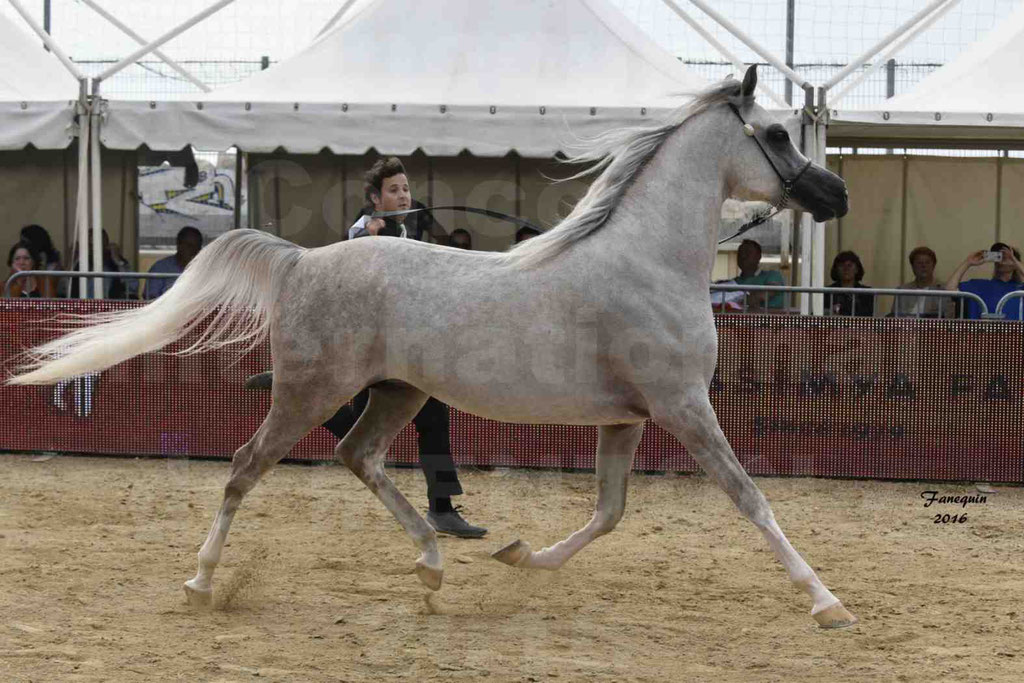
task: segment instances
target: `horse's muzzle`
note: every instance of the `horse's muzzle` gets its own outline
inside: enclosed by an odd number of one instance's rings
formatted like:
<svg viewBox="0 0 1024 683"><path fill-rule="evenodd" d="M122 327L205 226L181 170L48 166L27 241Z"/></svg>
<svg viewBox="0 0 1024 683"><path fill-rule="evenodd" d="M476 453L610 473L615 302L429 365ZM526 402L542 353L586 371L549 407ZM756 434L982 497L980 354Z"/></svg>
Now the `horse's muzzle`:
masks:
<svg viewBox="0 0 1024 683"><path fill-rule="evenodd" d="M792 199L811 214L816 222L822 222L835 218L840 218L847 214L849 209L849 198L846 185L841 177L817 165L813 165L797 182L793 187L791 194Z"/></svg>

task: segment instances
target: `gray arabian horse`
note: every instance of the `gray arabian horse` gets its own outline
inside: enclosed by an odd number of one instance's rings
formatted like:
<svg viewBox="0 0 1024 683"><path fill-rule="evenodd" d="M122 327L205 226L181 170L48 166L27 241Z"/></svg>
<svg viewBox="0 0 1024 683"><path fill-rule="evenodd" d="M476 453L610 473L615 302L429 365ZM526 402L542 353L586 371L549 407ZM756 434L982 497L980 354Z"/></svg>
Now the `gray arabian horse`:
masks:
<svg viewBox="0 0 1024 683"><path fill-rule="evenodd" d="M717 336L710 305L709 284L722 205L727 197L781 203L786 200L823 220L847 213L846 186L839 177L811 163L791 144L786 129L753 101L756 73L752 67L741 83L731 78L705 91L658 126L613 131L597 139L575 161L596 162L590 171L601 174L562 224L506 253L482 253L386 237L349 241L309 250L256 230L231 230L203 250L166 294L143 308L86 316L75 330L33 350L27 372L8 380L13 384L47 384L105 368L197 332L197 341L176 353L195 353L270 337L275 378L270 411L252 438L235 452L223 501L201 550L197 575L184 584L190 603L203 606L212 600L212 578L234 516L245 494L301 439L364 387L371 387L368 407L334 452L390 510L421 552L415 571L427 588L439 589L444 567L434 531L394 485L382 465L390 443L431 396L467 412L501 421L598 426L596 511L586 526L552 546L537 550L518 540L493 554L495 558L514 567L555 570L595 539L611 531L622 517L631 463L648 417L673 434L762 534L794 583L811 597L813 618L824 627L840 627L856 621L787 540L765 498L738 462L720 428L708 396L717 357Z"/></svg>

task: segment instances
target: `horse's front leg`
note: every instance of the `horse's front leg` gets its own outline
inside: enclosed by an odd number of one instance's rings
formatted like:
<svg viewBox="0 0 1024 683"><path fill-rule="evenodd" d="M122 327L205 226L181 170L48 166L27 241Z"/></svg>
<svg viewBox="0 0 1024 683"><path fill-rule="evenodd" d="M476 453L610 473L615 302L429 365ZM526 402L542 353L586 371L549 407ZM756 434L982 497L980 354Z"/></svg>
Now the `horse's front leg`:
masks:
<svg viewBox="0 0 1024 683"><path fill-rule="evenodd" d="M598 483L598 494L595 512L588 524L562 541L538 551L532 551L527 543L517 540L491 555L497 560L516 567L556 570L563 566L570 558L595 539L613 530L622 517L625 505L628 475L631 468L634 455L643 433L643 423L600 427L596 461L596 472Z"/></svg>
<svg viewBox="0 0 1024 683"><path fill-rule="evenodd" d="M702 385L676 401L653 406L652 417L663 427L677 437L689 453L726 493L742 514L760 530L777 558L784 566L792 582L810 596L813 602L812 615L822 627L834 628L852 625L858 621L825 586L813 570L792 546L779 526L765 497L740 464L721 430L705 389Z"/></svg>

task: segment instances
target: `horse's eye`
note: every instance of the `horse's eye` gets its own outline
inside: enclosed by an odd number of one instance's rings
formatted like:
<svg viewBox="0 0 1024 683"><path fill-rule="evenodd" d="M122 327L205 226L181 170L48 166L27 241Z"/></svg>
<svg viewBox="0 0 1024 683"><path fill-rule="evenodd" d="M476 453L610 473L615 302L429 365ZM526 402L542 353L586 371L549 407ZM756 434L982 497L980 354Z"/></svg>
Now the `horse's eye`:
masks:
<svg viewBox="0 0 1024 683"><path fill-rule="evenodd" d="M782 127L774 128L768 131L768 138L774 142L786 142L789 138L788 132Z"/></svg>

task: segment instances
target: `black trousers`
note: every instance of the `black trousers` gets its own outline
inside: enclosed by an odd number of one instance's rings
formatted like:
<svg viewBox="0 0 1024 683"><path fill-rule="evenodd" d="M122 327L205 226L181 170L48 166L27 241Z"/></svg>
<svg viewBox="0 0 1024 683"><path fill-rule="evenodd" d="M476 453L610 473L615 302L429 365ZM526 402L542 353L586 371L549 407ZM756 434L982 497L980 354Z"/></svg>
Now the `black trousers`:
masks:
<svg viewBox="0 0 1024 683"><path fill-rule="evenodd" d="M449 412L447 405L431 397L416 416L413 421L418 434L420 464L427 482L428 497L432 500L463 494L451 453ZM363 389L353 400L354 406L345 405L322 425L340 440L347 434L365 409L369 399L369 389Z"/></svg>

